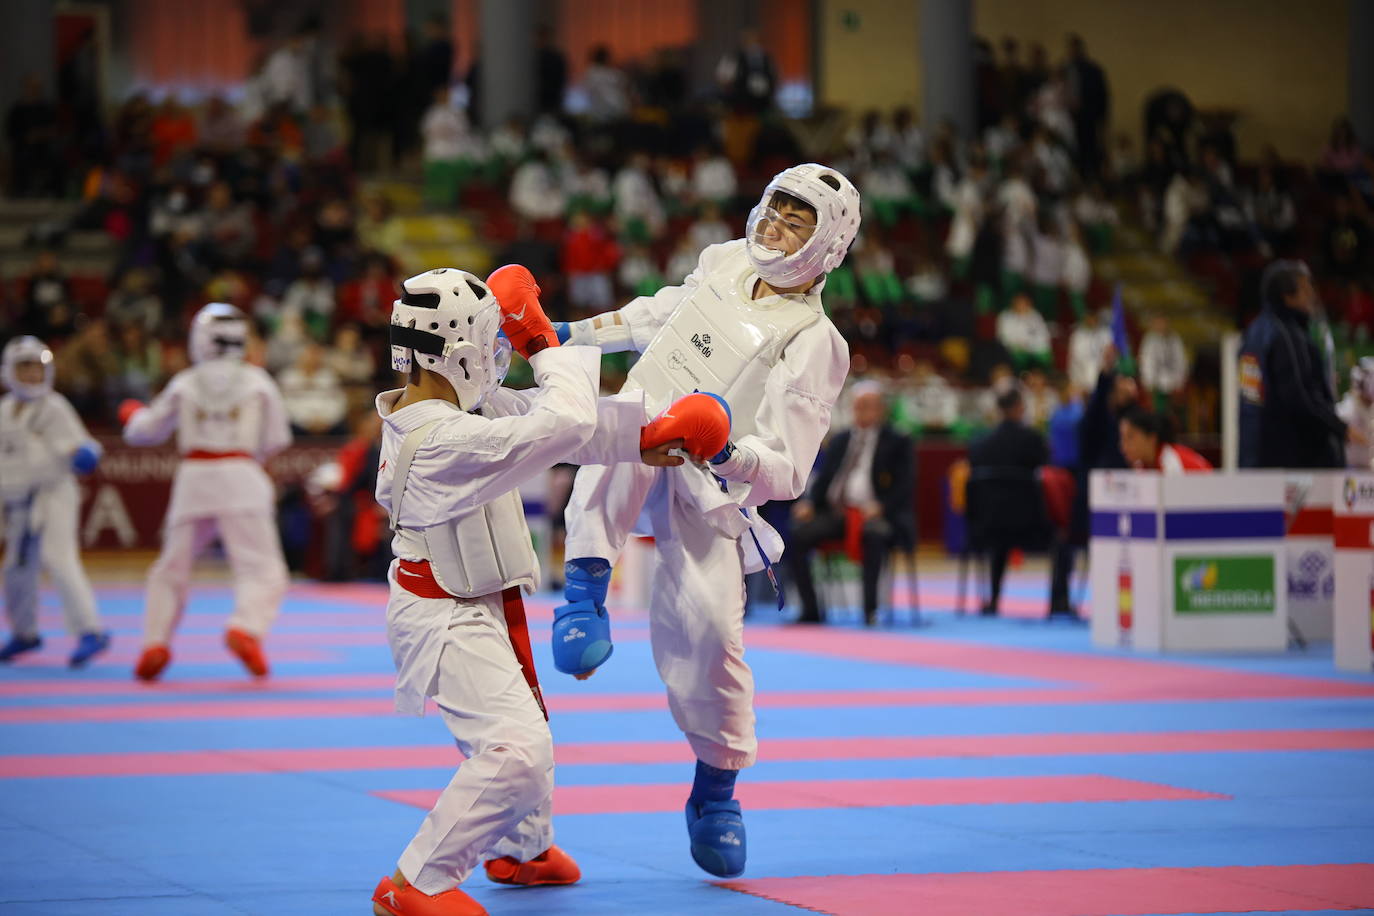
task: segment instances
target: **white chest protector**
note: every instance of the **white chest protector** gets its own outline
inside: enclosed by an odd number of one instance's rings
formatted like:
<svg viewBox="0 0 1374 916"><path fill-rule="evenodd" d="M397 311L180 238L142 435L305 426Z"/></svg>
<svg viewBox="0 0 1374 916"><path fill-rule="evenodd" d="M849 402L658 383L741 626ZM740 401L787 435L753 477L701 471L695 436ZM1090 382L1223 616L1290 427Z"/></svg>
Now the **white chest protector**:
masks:
<svg viewBox="0 0 1374 916"><path fill-rule="evenodd" d="M739 254L705 276L698 287L681 301L630 371L624 390L644 389L647 407L651 415L661 412L676 399L697 390L719 393L730 404L732 418L732 439L755 433L755 417L763 396L766 378L793 337L823 316L818 303L806 296L790 295L752 299L752 289L757 277L742 249Z"/></svg>
<svg viewBox="0 0 1374 916"><path fill-rule="evenodd" d="M183 453L198 450L217 452L242 452L255 453L261 448L263 416L263 409L258 387L249 376L250 370L242 364L226 360L216 360L198 365L190 369L178 405L178 447Z"/></svg>
<svg viewBox="0 0 1374 916"><path fill-rule="evenodd" d="M444 591L458 598L474 598L497 593L514 586L523 587L527 593L537 590L540 582L540 570L525 518L522 500L518 489L512 489L459 519L420 529L404 529L398 523L406 482L415 453L438 421L432 421L410 432L401 445L393 473L391 500L391 523L396 534L395 551L401 557L428 560L435 579Z"/></svg>
<svg viewBox="0 0 1374 916"><path fill-rule="evenodd" d="M11 395L0 399L0 495L6 502L26 498L34 489L68 474L68 466L43 439L41 432L47 421L46 396L23 403Z"/></svg>

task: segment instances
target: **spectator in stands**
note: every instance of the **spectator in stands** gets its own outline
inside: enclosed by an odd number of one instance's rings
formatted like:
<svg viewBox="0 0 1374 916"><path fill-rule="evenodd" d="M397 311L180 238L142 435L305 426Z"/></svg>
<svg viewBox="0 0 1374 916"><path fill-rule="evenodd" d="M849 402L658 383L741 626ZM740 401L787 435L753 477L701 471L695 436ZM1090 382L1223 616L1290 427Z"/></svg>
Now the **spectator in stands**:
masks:
<svg viewBox="0 0 1374 916"><path fill-rule="evenodd" d="M1122 413L1119 423L1121 452L1132 468L1159 471L1170 474L1213 470L1211 463L1189 447L1174 442L1172 424L1163 414L1149 411L1134 404Z"/></svg>
<svg viewBox="0 0 1374 916"><path fill-rule="evenodd" d="M984 160L976 159L970 162L968 173L957 183L951 203L953 213L946 241L945 250L953 265L954 274L958 277L964 277L968 275L979 226L985 216L987 168Z"/></svg>
<svg viewBox="0 0 1374 916"><path fill-rule="evenodd" d="M117 289L111 294L106 303L105 316L110 323L117 327L138 326L145 334L155 334L161 325L163 318L162 302L152 288L151 278L147 269L135 268L125 272Z"/></svg>
<svg viewBox="0 0 1374 916"><path fill-rule="evenodd" d="M662 230L664 221L664 210L650 174L651 162L649 155L640 149L632 152L624 166L617 173L613 182L614 211L621 237L630 241L647 242L658 237Z"/></svg>
<svg viewBox="0 0 1374 916"><path fill-rule="evenodd" d="M1189 375L1189 364L1186 350L1180 336L1171 327L1166 315L1158 314L1151 319L1150 328L1142 339L1139 355L1141 381L1146 389L1153 397L1157 409L1163 411L1185 386Z"/></svg>
<svg viewBox="0 0 1374 916"><path fill-rule="evenodd" d="M55 347L57 342L71 335L76 329L77 308L73 300L70 282L60 264L56 252L50 249L43 249L36 256L33 267L23 281L23 303L17 324L21 333L33 335Z"/></svg>
<svg viewBox="0 0 1374 916"><path fill-rule="evenodd" d="M721 209L715 202L707 201L701 205L700 215L689 228L686 237L691 247L698 253L710 245L724 243L733 237L729 226L721 217Z"/></svg>
<svg viewBox="0 0 1374 916"><path fill-rule="evenodd" d="M456 204L473 152L466 115L452 104L448 87L443 86L435 90L433 101L421 121L422 150L424 169L424 196L427 206L439 210L447 210Z"/></svg>
<svg viewBox="0 0 1374 916"><path fill-rule="evenodd" d="M958 422L958 393L938 371L930 360L918 359L911 362L909 374L900 384L893 410L895 426L914 438L929 430L948 430Z"/></svg>
<svg viewBox="0 0 1374 916"><path fill-rule="evenodd" d="M362 214L357 223L356 232L359 243L364 249L390 256L394 255L399 249L402 238L402 228L394 215L392 205L388 197L380 190L363 197Z"/></svg>
<svg viewBox="0 0 1374 916"><path fill-rule="evenodd" d="M310 340L301 350L295 365L280 374L279 381L285 406L294 431L298 434L311 435L341 434L346 431L344 422L347 410L346 392L339 378L326 363L326 352L320 344Z"/></svg>
<svg viewBox="0 0 1374 916"><path fill-rule="evenodd" d="M1326 274L1342 278L1354 278L1368 274L1371 245L1371 218L1362 198L1354 189L1333 196L1331 214L1321 232L1322 255Z"/></svg>
<svg viewBox="0 0 1374 916"><path fill-rule="evenodd" d="M332 347L325 353L325 364L342 383L351 403L365 405L370 402L377 365L374 355L365 344L359 327L351 322L339 326L335 332Z"/></svg>
<svg viewBox="0 0 1374 916"><path fill-rule="evenodd" d="M1319 170L1330 174L1339 180L1353 177L1362 169L1364 154L1349 117L1341 117L1333 123L1328 144L1323 151L1319 166Z"/></svg>
<svg viewBox="0 0 1374 916"><path fill-rule="evenodd" d="M668 285L680 285L694 269L699 260L702 249L697 246L689 235L684 235L679 240L670 255L664 269L664 279Z"/></svg>
<svg viewBox="0 0 1374 916"><path fill-rule="evenodd" d="M84 318L78 331L55 354L56 387L66 394L79 414L88 418L103 420L107 415L107 409L111 401L110 393L120 373L120 363L111 341L108 327L102 318Z"/></svg>
<svg viewBox="0 0 1374 916"><path fill-rule="evenodd" d="M1268 265L1261 279L1262 312L1245 330L1240 361L1240 427L1239 466L1257 468L1339 468L1345 466L1343 443L1368 444L1365 433L1345 423L1336 412L1327 359L1312 339L1309 326L1320 305L1308 269L1302 262L1281 260Z"/></svg>
<svg viewBox="0 0 1374 916"><path fill-rule="evenodd" d="M273 325L266 345L265 366L273 375L278 375L297 364L305 347L312 341L303 316L299 311L282 311Z"/></svg>
<svg viewBox="0 0 1374 916"><path fill-rule="evenodd" d="M1050 455L1050 464L1076 473L1080 465L1079 427L1084 413L1082 390L1071 381L1065 380L1061 387L1058 405L1050 416L1047 433Z"/></svg>
<svg viewBox="0 0 1374 916"><path fill-rule="evenodd" d="M158 107L151 126L151 137L153 145L153 163L155 167L164 167L175 157L185 154L195 146L197 141L197 128L195 120L190 111L181 104L174 93L169 93Z"/></svg>
<svg viewBox="0 0 1374 916"><path fill-rule="evenodd" d="M535 222L562 218L566 209L566 201L560 182L545 154L535 151L526 161L517 168L511 180L509 196L511 205L518 216Z"/></svg>
<svg viewBox="0 0 1374 916"><path fill-rule="evenodd" d="M569 145L562 159L560 177L569 213L582 208L598 215L606 213L611 207L611 192L610 179L606 171L595 164L590 158Z"/></svg>
<svg viewBox="0 0 1374 916"><path fill-rule="evenodd" d="M556 42L553 29L546 24L541 24L536 31L536 99L538 110L542 113L558 114L562 111L567 81L567 59Z"/></svg>
<svg viewBox="0 0 1374 916"><path fill-rule="evenodd" d="M907 281L907 290L918 302L926 304L943 302L948 293L948 280L939 264L934 258L918 255L913 275Z"/></svg>
<svg viewBox="0 0 1374 916"><path fill-rule="evenodd" d="M867 304L872 307L884 310L890 309L901 303L905 295L902 283L896 272L894 256L878 235L875 229L857 240L852 255L855 273Z"/></svg>
<svg viewBox="0 0 1374 916"><path fill-rule="evenodd" d="M1348 426L1363 431L1368 441L1362 444L1351 441L1346 442L1345 454L1347 467L1365 470L1374 469L1374 450L1368 442L1374 441L1374 357L1364 357L1350 370L1350 386L1343 399L1337 406L1337 413Z"/></svg>
<svg viewBox="0 0 1374 916"><path fill-rule="evenodd" d="M697 202L710 202L722 207L728 206L737 194L737 181L734 166L716 143L700 145L695 152L691 178L692 194Z"/></svg>
<svg viewBox="0 0 1374 916"><path fill-rule="evenodd" d="M1101 171L1105 125L1110 111L1110 92L1103 70L1095 61L1088 57L1083 39L1075 34L1068 37L1068 60L1065 66L1068 102L1073 121L1080 169L1085 176L1096 177Z"/></svg>
<svg viewBox="0 0 1374 916"><path fill-rule="evenodd" d="M301 263L301 273L287 288L281 302L280 312L295 312L301 315L312 336L317 340L323 340L333 317L335 306L334 285L324 272L324 254L317 248L312 246L303 253Z"/></svg>
<svg viewBox="0 0 1374 916"><path fill-rule="evenodd" d="M1024 402L1023 423L1043 432L1048 429L1049 421L1059 405L1059 398L1055 388L1051 386L1045 370L1039 367L1033 367L1023 372L1021 390Z"/></svg>
<svg viewBox="0 0 1374 916"><path fill-rule="evenodd" d="M910 107L902 106L893 111L892 126L893 141L891 150L900 165L910 174L915 174L926 166L926 143L925 134Z"/></svg>
<svg viewBox="0 0 1374 916"><path fill-rule="evenodd" d="M1031 238L1029 278L1031 282L1036 308L1048 322L1057 319L1060 289L1065 277L1065 251L1057 221L1046 211L1040 214L1034 234Z"/></svg>
<svg viewBox="0 0 1374 916"><path fill-rule="evenodd" d="M980 499L979 515L985 515L981 507L997 506L996 517L980 517L970 522L980 528L979 540L988 547L991 582L989 600L980 611L984 616L998 615L1004 574L1011 549L1034 541L1040 512L1037 505L1027 504L1029 489L1025 485L1026 479L1034 483L1033 473L1048 461L1048 450L1043 436L1025 424L1025 409L1021 392L1013 387L998 397L999 423L993 430L971 444L969 454L972 478L988 477L978 485L985 490L986 499ZM1016 472L1024 472L1023 480Z"/></svg>
<svg viewBox="0 0 1374 916"><path fill-rule="evenodd" d="M906 171L892 152L881 149L873 155L871 165L859 175L858 183L864 208L883 228L892 228L904 214L917 212L919 204L914 187Z"/></svg>
<svg viewBox="0 0 1374 916"><path fill-rule="evenodd" d="M1082 318L1079 324L1070 335L1068 345L1068 374L1070 381L1082 391L1091 391L1096 386L1103 362L1103 355L1112 342L1112 331L1102 319L1099 312L1089 311Z"/></svg>
<svg viewBox="0 0 1374 916"><path fill-rule="evenodd" d="M232 190L227 182L218 182L210 187L203 216L199 245L201 261L212 269L243 266L255 245L256 231L249 206L234 201Z"/></svg>
<svg viewBox="0 0 1374 916"><path fill-rule="evenodd" d="M785 556L799 593L801 608L798 623L824 623L824 615L816 594L810 567L810 553L826 541L845 541L848 553L862 564L863 615L867 625L876 624L880 573L891 549L912 549L915 545L914 491L914 453L911 441L886 423L887 405L883 384L868 381L856 383L851 401L852 428L834 434L822 455L819 471L807 497L794 504L791 537Z"/></svg>
<svg viewBox="0 0 1374 916"><path fill-rule="evenodd" d="M589 63L584 71L581 88L586 100L586 116L591 122L604 124L619 121L628 116L631 104L629 80L623 71L613 66L609 47L603 44L595 46L590 52Z"/></svg>
<svg viewBox="0 0 1374 916"><path fill-rule="evenodd" d="M305 113L313 101L310 82L309 61L305 45L306 37L302 31L290 37L269 56L259 81L260 88L266 108L283 105L297 115Z"/></svg>
<svg viewBox="0 0 1374 916"><path fill-rule="evenodd" d="M647 246L640 244L631 244L626 247L624 256L620 262L617 275L622 291L632 297L645 296L653 296L663 285L663 278Z"/></svg>
<svg viewBox="0 0 1374 916"><path fill-rule="evenodd" d="M1247 219L1256 227L1262 239L1271 251L1287 252L1296 241L1297 216L1295 203L1291 195L1278 184L1275 167L1268 163L1263 163L1258 169L1255 188L1246 197L1244 206Z"/></svg>
<svg viewBox="0 0 1374 916"><path fill-rule="evenodd" d="M614 293L611 277L620 259L619 248L600 223L583 211L574 214L564 241L562 256L563 269L567 278L569 302L575 309L596 313L613 307Z"/></svg>
<svg viewBox="0 0 1374 916"><path fill-rule="evenodd" d="M397 284L386 257L375 254L365 257L363 275L340 287L337 312L340 320L357 323L370 330L382 330L388 327L391 307L398 294Z"/></svg>
<svg viewBox="0 0 1374 916"><path fill-rule="evenodd" d="M159 344L148 335L146 327L136 322L113 326L119 337L114 353L118 368L117 374L110 380L109 402L120 403L130 398L145 402L151 400L157 384L163 377L161 373L161 350Z"/></svg>
<svg viewBox="0 0 1374 916"><path fill-rule="evenodd" d="M1083 233L1078 223L1072 219L1067 219L1063 224L1061 241L1063 258L1059 288L1067 298L1075 316L1082 318L1087 312L1087 297L1092 275L1092 267L1084 242Z"/></svg>
<svg viewBox="0 0 1374 916"><path fill-rule="evenodd" d="M1001 420L998 401L1002 394L1014 389L1019 389L1019 384L1012 366L1003 362L998 362L989 369L987 387L978 393L975 402L979 425L989 427L994 426Z"/></svg>
<svg viewBox="0 0 1374 916"><path fill-rule="evenodd" d="M57 154L57 108L46 96L42 81L36 74L29 74L24 80L20 96L12 105L6 117L6 133L11 155L11 193L18 197L35 196L53 196L61 190L60 158Z"/></svg>
<svg viewBox="0 0 1374 916"><path fill-rule="evenodd" d="M1011 154L1021 146L1020 130L1021 118L1015 111L1007 110L996 123L989 125L981 135L985 152L992 164L1005 175L1012 158Z"/></svg>
<svg viewBox="0 0 1374 916"><path fill-rule="evenodd" d="M998 316L996 328L997 340L1010 352L1015 368L1023 370L1033 365L1048 366L1051 361L1051 336L1045 319L1035 308L1029 293L1021 292L1014 296L1009 307Z"/></svg>
<svg viewBox="0 0 1374 916"><path fill-rule="evenodd" d="M1102 254L1110 250L1114 231L1120 220L1116 205L1107 197L1103 182L1093 181L1085 186L1074 199L1071 214L1081 228L1089 250L1095 254Z"/></svg>
<svg viewBox="0 0 1374 916"><path fill-rule="evenodd" d="M757 115L771 108L776 87L776 73L772 59L755 29L746 29L741 31L739 45L721 58L717 65L715 76L723 101L736 113Z"/></svg>

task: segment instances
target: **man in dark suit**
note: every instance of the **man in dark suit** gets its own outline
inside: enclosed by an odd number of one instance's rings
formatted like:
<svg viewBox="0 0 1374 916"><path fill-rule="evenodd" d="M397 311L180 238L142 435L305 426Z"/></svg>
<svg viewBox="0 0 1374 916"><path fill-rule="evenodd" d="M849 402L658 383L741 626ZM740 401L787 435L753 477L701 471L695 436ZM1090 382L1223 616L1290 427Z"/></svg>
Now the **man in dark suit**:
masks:
<svg viewBox="0 0 1374 916"><path fill-rule="evenodd" d="M793 508L794 523L785 554L803 606L798 623L823 623L810 566L810 554L820 543L853 537L851 526L860 525L863 606L866 624L872 625L876 620L878 584L887 553L894 548L909 549L915 547L914 488L914 454L911 440L886 423L887 405L883 388L878 382L859 382L855 387L852 400L853 428L835 434L826 449L809 497L798 501Z"/></svg>
<svg viewBox="0 0 1374 916"><path fill-rule="evenodd" d="M983 615L996 615L1010 548L1033 543L1043 531L1043 499L1034 472L1048 462L1048 447L1042 434L1024 424L1025 407L1019 389L1013 388L998 395L997 405L1001 419L996 427L971 445L969 450L970 484L977 492L969 494L970 533L989 550L992 583L989 603L982 608Z"/></svg>

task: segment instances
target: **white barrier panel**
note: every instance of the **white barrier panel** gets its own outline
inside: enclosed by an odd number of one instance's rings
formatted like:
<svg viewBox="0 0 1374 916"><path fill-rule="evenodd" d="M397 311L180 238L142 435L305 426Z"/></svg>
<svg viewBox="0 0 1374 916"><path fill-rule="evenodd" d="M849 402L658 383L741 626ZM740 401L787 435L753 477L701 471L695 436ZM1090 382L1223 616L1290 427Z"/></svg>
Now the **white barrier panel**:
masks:
<svg viewBox="0 0 1374 916"><path fill-rule="evenodd" d="M1334 653L1336 666L1347 670L1369 672L1374 666L1374 474L1340 474L1333 484L1333 531L1335 548Z"/></svg>
<svg viewBox="0 0 1374 916"><path fill-rule="evenodd" d="M1284 474L1261 472L1161 475L1156 472L1096 471L1091 476L1091 531L1092 633L1096 645L1127 645L1151 651L1192 650L1283 650L1288 638L1284 537Z"/></svg>
<svg viewBox="0 0 1374 916"><path fill-rule="evenodd" d="M1332 495L1342 474L1334 471L1297 472L1289 470L1286 481L1285 504L1289 516L1285 544L1289 617L1298 633L1308 640L1330 640L1333 634L1332 613L1334 590L1334 558L1332 540Z"/></svg>

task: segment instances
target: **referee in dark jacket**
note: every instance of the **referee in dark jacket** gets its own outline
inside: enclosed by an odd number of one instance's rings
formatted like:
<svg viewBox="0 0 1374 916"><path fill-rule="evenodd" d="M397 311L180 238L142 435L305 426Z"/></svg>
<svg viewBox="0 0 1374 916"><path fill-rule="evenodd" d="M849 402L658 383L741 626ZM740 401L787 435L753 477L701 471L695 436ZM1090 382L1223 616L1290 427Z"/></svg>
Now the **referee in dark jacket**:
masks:
<svg viewBox="0 0 1374 916"><path fill-rule="evenodd" d="M1311 338L1310 323L1319 306L1308 268L1302 261L1280 260L1268 266L1261 280L1262 311L1245 331L1239 367L1240 431L1238 465L1250 468L1343 468L1345 441L1365 444L1360 430L1352 429L1337 415L1328 365L1323 354Z"/></svg>

